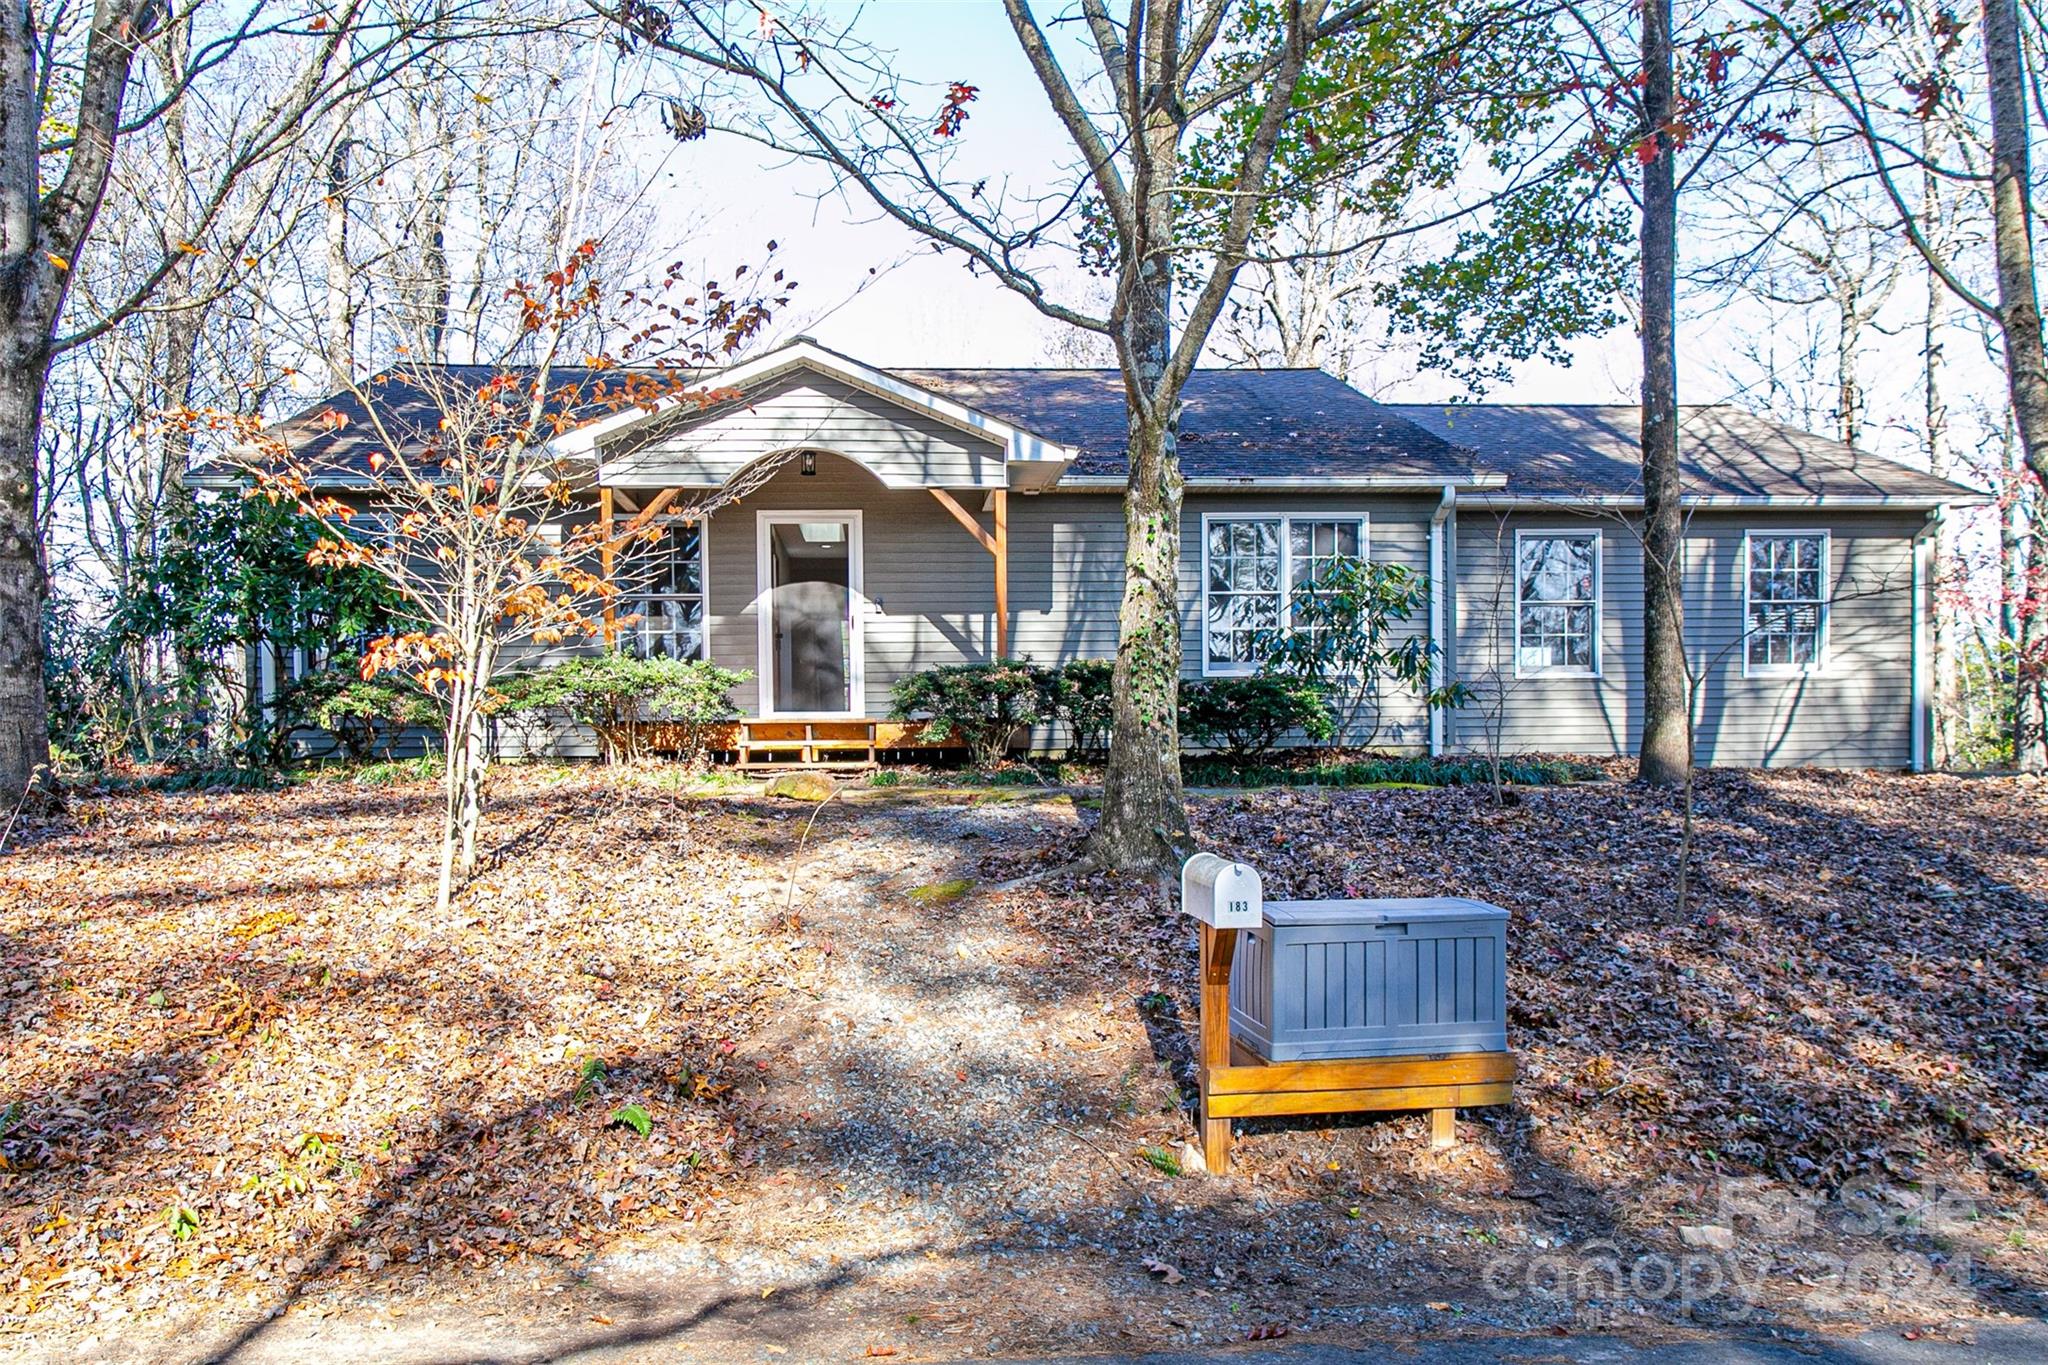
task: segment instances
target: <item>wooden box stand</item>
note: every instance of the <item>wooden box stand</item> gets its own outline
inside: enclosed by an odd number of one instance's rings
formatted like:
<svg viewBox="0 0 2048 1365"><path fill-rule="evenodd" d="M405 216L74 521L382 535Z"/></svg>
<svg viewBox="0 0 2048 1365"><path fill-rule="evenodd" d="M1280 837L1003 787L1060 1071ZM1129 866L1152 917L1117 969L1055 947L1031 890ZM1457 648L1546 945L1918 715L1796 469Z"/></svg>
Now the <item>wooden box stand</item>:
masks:
<svg viewBox="0 0 2048 1365"><path fill-rule="evenodd" d="M1510 1103L1515 1064L1509 1051L1268 1063L1231 1040L1229 986L1239 930L1218 928L1201 924L1200 1068L1201 1146L1210 1173L1228 1173L1233 1118L1377 1111L1430 1110L1432 1147L1448 1147L1455 1143L1454 1119L1457 1108Z"/></svg>

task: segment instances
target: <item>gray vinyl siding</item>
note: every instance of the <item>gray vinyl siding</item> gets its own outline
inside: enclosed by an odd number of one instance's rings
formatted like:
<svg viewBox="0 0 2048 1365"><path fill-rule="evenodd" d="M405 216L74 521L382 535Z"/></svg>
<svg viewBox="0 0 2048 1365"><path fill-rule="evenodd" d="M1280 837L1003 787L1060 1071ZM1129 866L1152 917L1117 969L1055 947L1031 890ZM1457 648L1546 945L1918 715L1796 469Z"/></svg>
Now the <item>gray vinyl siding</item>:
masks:
<svg viewBox="0 0 2048 1365"><path fill-rule="evenodd" d="M1912 537L1925 523L1919 515L1820 516L1795 512L1765 518L1697 515L1690 524L1686 562L1688 643L1707 676L1696 718L1698 748L1703 761L1728 766L1906 767L1912 763ZM1823 530L1830 533L1829 607L1824 660L1818 670L1805 676L1744 677L1742 541L1746 530Z"/></svg>
<svg viewBox="0 0 2048 1365"><path fill-rule="evenodd" d="M1117 648L1118 622L1124 579L1124 525L1120 497L1084 494L1046 494L1010 497L1008 521L1010 564L1011 654L1048 666L1084 658L1112 659Z"/></svg>
<svg viewBox="0 0 2048 1365"><path fill-rule="evenodd" d="M1699 759L1717 765L1907 766L1911 763L1913 682L1912 538L1925 522L1917 512L1698 512L1689 521L1686 563L1687 636L1691 655L1707 672L1698 713ZM1560 510L1493 512L1467 504L1446 531L1455 571L1448 663L1480 700L1443 718L1447 749L1483 753L1496 722L1505 753L1633 753L1640 727L1641 559L1635 530L1615 515L1579 516ZM990 659L995 651L993 559L924 488L888 488L863 465L827 452L811 477L790 465L745 500L712 516L706 528L707 630L712 657L726 668L757 670L757 512L766 511L861 512L863 553L864 712L887 715L890 684L925 667ZM1114 494L1052 493L1009 496L1011 653L1045 665L1114 655L1124 573L1122 500ZM1602 534L1599 676L1515 676L1513 553L1517 530L1590 529ZM1830 534L1830 607L1824 666L1801 677L1744 677L1742 543L1747 530L1824 530ZM1371 556L1427 575L1432 498L1292 493L1190 494L1185 501L1180 573L1184 679L1202 677L1202 525L1204 514L1367 516ZM1403 695L1390 702L1375 743L1416 750L1428 742L1428 717L1418 698ZM563 756L590 756L595 746L581 730L561 726L551 747ZM510 651L522 663L594 649L586 642L562 649ZM752 679L735 694L742 714L759 715L760 689ZM992 532L981 492L963 491L958 499ZM1062 738L1042 726L1032 744L1059 748ZM652 476L630 490L642 499L662 483ZM1410 630L1426 631L1428 614L1419 611Z"/></svg>
<svg viewBox="0 0 2048 1365"><path fill-rule="evenodd" d="M1495 741L1505 753L1546 752L1618 754L1633 752L1640 736L1640 675L1642 576L1640 548L1634 533L1613 517L1576 517L1564 512L1506 513L1460 508L1457 514L1455 675L1476 693L1469 705L1445 713L1448 747L1486 752ZM1513 569L1517 532L1537 530L1591 531L1601 533L1599 677L1547 674L1517 677L1515 663L1516 586Z"/></svg>
<svg viewBox="0 0 2048 1365"><path fill-rule="evenodd" d="M1123 583L1124 529L1121 499L1113 495L1052 494L1010 499L1012 653L1045 664L1114 656ZM1203 678L1203 516L1241 515L1365 516L1372 558L1427 575L1429 526L1435 500L1378 498L1298 492L1283 494L1190 494L1184 499L1179 567L1183 680ZM1427 744L1427 711L1417 696L1406 692L1388 695L1375 745L1412 748ZM1403 634L1423 636L1428 630L1427 611L1420 611Z"/></svg>
<svg viewBox="0 0 2048 1365"><path fill-rule="evenodd" d="M1912 537L1923 523L1919 516L1893 513L1819 514L1809 511L1745 513L1698 512L1689 519L1684 562L1688 652L1704 676L1696 719L1697 758L1716 766L1909 766L1912 760ZM1450 748L1484 752L1496 726L1503 752L1634 753L1641 727L1642 561L1636 531L1616 517L1577 517L1554 511L1495 513L1467 508L1457 514L1457 674L1480 694L1473 704L1446 717ZM1515 676L1513 556L1516 530L1572 527L1602 532L1601 669L1598 677ZM1830 606L1825 660L1819 670L1800 677L1745 677L1743 537L1749 531L1817 530L1830 532Z"/></svg>
<svg viewBox="0 0 2048 1365"><path fill-rule="evenodd" d="M1005 486L1005 448L994 440L965 432L926 413L912 411L842 381L800 371L750 392L744 404L719 407L680 419L645 444L604 452L604 480L612 484L707 487L719 484L736 471L770 453L798 448L837 452L862 465L889 488Z"/></svg>

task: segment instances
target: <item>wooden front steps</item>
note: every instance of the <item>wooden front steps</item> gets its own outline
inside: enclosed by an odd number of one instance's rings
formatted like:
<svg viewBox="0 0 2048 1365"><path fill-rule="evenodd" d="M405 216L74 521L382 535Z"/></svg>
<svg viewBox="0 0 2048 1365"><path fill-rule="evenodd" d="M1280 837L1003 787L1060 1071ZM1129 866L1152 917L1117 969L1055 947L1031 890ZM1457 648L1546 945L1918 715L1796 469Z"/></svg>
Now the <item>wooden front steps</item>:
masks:
<svg viewBox="0 0 2048 1365"><path fill-rule="evenodd" d="M926 740L922 723L865 718L782 719L751 718L728 723L710 738L709 748L733 753L736 767L747 772L799 769L864 770L876 767L885 753L940 752L958 745Z"/></svg>

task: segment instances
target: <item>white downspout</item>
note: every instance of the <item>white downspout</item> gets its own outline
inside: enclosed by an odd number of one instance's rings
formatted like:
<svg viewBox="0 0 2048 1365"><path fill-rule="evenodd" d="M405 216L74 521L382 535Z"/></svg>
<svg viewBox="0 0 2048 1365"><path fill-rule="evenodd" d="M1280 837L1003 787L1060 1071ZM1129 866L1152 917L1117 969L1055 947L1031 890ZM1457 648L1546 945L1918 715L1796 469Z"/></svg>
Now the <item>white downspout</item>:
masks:
<svg viewBox="0 0 2048 1365"><path fill-rule="evenodd" d="M1438 505L1431 517L1428 549L1430 578L1428 621L1429 640L1434 647L1431 664L1431 691L1441 690L1445 683L1445 671L1448 646L1444 638L1446 619L1444 598L1445 582L1444 525L1456 504L1456 485L1444 484ZM1429 752L1432 757L1440 757L1444 750L1444 717L1442 708L1432 705L1429 709Z"/></svg>
<svg viewBox="0 0 2048 1365"><path fill-rule="evenodd" d="M1937 507L1929 511L1925 525L1915 534L1911 543L1912 566L1911 577L1911 770L1918 772L1931 768L1931 699L1928 675L1931 667L1931 613L1939 607L1927 599L1935 577L1931 561L1935 542L1945 517L1945 508Z"/></svg>

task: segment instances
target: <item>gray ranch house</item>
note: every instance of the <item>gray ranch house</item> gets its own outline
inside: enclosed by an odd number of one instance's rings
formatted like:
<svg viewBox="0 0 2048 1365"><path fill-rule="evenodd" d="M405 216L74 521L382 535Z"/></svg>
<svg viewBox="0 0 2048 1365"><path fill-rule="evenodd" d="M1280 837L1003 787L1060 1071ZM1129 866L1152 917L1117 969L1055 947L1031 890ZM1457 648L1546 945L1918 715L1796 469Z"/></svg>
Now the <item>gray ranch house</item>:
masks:
<svg viewBox="0 0 2048 1365"><path fill-rule="evenodd" d="M857 726L888 716L890 684L922 668L1012 656L1047 664L1114 655L1123 575L1124 398L1114 369L879 369L801 338L712 378L742 397L713 407L616 413L565 434L559 445L590 469L585 515L631 516L651 506L682 507L781 456L775 472L737 501L668 534L651 587L631 603L627 648L709 659L754 675L736 697L747 722ZM1181 446L1186 489L1180 568L1185 680L1256 672L1254 632L1288 623L1290 591L1340 555L1406 564L1431 585L1423 631L1440 647L1443 677L1467 682L1478 701L1437 711L1410 695L1386 698L1377 743L1413 752L1632 753L1640 732L1643 607L1634 406L1383 405L1319 370L1197 370L1186 387ZM1948 508L1982 502L1982 494L1861 450L1723 406L1686 408L1681 431L1687 505L1686 624L1691 654L1702 675L1698 755L1712 764L1922 767L1929 759L1932 539ZM277 429L338 488L362 487L371 429L344 395L316 404ZM383 383L386 405L406 401L402 373ZM589 752L587 736L562 735L562 752ZM1034 746L1058 748L1060 735L1038 732Z"/></svg>

